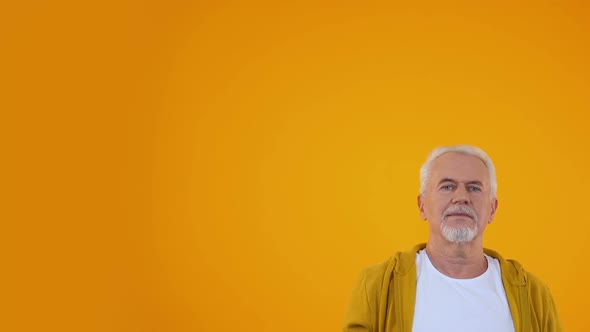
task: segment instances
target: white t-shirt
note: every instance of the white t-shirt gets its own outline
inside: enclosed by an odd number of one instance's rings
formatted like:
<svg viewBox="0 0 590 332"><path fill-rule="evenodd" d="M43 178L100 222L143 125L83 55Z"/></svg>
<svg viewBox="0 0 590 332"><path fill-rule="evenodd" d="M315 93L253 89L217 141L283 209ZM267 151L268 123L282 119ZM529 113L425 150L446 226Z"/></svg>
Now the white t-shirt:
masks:
<svg viewBox="0 0 590 332"><path fill-rule="evenodd" d="M488 269L481 275L471 279L453 279L439 272L432 264L425 250L421 250L416 254L417 282L415 310L413 324L413 332L475 332L514 332L514 327L501 277L499 261L487 255Z"/></svg>

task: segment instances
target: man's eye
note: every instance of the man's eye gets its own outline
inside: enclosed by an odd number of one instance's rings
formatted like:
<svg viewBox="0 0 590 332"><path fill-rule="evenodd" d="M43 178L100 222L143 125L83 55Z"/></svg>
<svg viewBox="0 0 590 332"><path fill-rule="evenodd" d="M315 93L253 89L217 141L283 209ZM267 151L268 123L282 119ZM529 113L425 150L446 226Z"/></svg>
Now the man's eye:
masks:
<svg viewBox="0 0 590 332"><path fill-rule="evenodd" d="M441 188L441 189L446 190L451 190L453 189L453 185L443 185Z"/></svg>
<svg viewBox="0 0 590 332"><path fill-rule="evenodd" d="M468 186L468 190L472 192L477 192L481 191L481 188L473 186L469 187Z"/></svg>

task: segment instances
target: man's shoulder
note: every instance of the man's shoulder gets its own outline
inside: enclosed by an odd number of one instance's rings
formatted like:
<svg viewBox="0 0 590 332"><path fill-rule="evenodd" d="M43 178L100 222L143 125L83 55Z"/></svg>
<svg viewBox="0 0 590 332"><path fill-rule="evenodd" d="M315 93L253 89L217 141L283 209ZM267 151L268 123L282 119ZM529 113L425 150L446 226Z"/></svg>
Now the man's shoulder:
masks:
<svg viewBox="0 0 590 332"><path fill-rule="evenodd" d="M529 291L529 295L533 299L542 299L546 300L551 295L549 288L545 282L534 274L528 271L525 271L526 275L527 283L527 287Z"/></svg>
<svg viewBox="0 0 590 332"><path fill-rule="evenodd" d="M503 274L506 274L508 279L515 284L520 285L525 285L534 292L546 292L548 289L547 285L538 277L534 274L528 270L518 261L514 259L504 259L501 255L496 252L492 250L486 249L486 254L491 254L491 256L499 260L501 266L503 270Z"/></svg>
<svg viewBox="0 0 590 332"><path fill-rule="evenodd" d="M371 265L365 268L362 272L362 277L367 287L374 286L379 287L392 278L394 273L405 274L415 268L415 262L416 252L424 248L426 244L419 244L406 251L400 251L396 252L387 259L377 264Z"/></svg>
<svg viewBox="0 0 590 332"><path fill-rule="evenodd" d="M534 313L533 317L538 317L542 319L541 324L553 324L555 330L551 331L561 331L562 329L551 292L547 284L541 279L531 272L525 269L517 260L510 259L506 260L507 266L518 272L512 276L516 281L515 285L526 290L528 301Z"/></svg>
<svg viewBox="0 0 590 332"><path fill-rule="evenodd" d="M387 281L392 274L398 259L398 252L380 263L371 265L364 268L361 273L361 277L363 281L367 288L376 288L380 289L382 284L386 279Z"/></svg>

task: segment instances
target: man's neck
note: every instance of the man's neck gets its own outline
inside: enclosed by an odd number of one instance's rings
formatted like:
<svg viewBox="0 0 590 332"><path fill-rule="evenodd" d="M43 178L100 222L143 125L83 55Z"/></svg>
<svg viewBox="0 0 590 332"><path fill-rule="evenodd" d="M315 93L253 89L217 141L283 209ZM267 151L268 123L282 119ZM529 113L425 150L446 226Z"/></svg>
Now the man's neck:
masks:
<svg viewBox="0 0 590 332"><path fill-rule="evenodd" d="M437 243L433 241L429 241L426 247L426 252L431 262L438 271L449 277L457 279L465 279L474 278L484 273L487 269L487 260L484 254L481 242L475 241L468 243L460 243L462 244L448 242L444 243Z"/></svg>

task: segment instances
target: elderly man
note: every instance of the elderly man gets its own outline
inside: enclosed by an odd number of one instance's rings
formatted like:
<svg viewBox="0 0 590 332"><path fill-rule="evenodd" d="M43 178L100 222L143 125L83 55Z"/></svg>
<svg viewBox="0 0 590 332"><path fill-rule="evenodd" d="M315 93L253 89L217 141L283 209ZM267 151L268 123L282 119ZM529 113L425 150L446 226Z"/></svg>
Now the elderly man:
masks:
<svg viewBox="0 0 590 332"><path fill-rule="evenodd" d="M507 331L563 331L553 300L547 287L537 277L526 271L517 261L505 259L496 252L483 248L483 234L488 224L492 222L498 205L496 194L497 185L494 165L486 153L475 146L461 145L437 148L430 155L420 171L421 186L418 204L421 217L429 223L429 238L427 244L421 244L406 252L399 252L385 262L368 268L363 271L355 288L345 318L343 331L370 331L379 332L402 331L502 332Z"/></svg>

